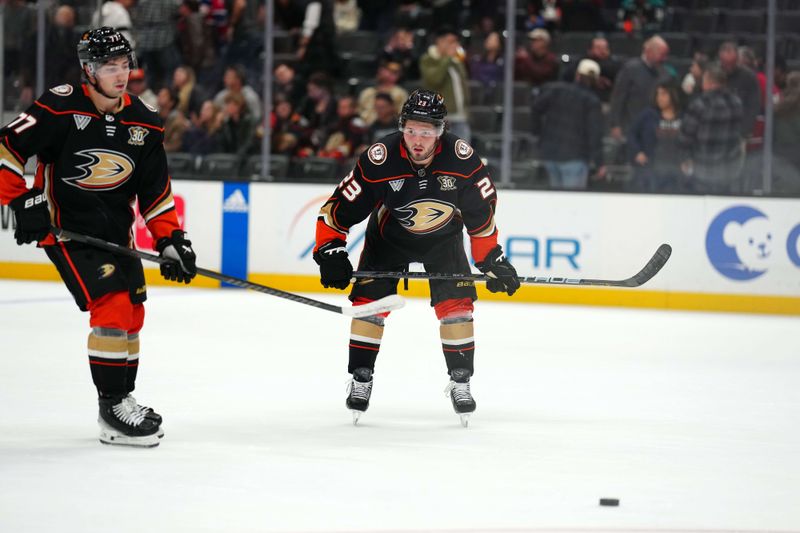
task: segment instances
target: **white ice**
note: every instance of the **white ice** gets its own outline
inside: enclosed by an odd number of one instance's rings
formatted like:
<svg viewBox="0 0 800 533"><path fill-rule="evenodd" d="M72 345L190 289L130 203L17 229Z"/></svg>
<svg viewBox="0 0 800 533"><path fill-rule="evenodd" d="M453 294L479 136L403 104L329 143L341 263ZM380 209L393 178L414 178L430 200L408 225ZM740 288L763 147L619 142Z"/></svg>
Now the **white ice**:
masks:
<svg viewBox="0 0 800 533"><path fill-rule="evenodd" d="M349 322L345 317L257 293L239 291L150 288L137 398L163 413L166 436L158 448L144 449L104 446L97 441L96 402L85 353L87 322L61 284L1 281L0 290L0 530L4 533L41 532L472 531L702 531L800 530L800 319L791 317L671 312L477 302L475 317L477 348L473 391L479 406L467 429L462 428L443 391L447 381L435 317L426 301L414 300L390 317L377 367L372 403L357 427L344 406ZM620 498L620 507L599 507L600 497ZM344 296L324 294L312 297L345 304Z"/></svg>

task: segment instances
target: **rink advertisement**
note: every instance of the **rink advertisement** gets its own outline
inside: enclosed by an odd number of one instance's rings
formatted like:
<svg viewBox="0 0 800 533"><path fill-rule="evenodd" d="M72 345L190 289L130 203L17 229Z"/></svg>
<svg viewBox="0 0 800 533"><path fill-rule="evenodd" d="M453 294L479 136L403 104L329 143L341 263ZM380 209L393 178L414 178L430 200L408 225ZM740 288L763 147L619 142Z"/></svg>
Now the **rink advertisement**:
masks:
<svg viewBox="0 0 800 533"><path fill-rule="evenodd" d="M800 314L800 201L785 199L660 196L500 190L496 216L502 246L521 275L621 279L634 275L647 261L661 243L670 243L674 253L664 269L644 286L637 289L619 289L525 285L512 300L685 309L699 309ZM291 291L318 291L318 270L311 257L317 212L336 185L270 184L224 184L216 182L175 181L174 190L184 203L186 224L201 266ZM17 247L13 240L12 220L4 210L0 242L0 277L36 278L43 269L50 269L44 254L32 247ZM351 229L347 244L355 264L363 244L363 223ZM427 287L421 282L411 283L410 295L427 296ZM481 292L481 297L508 301L507 297Z"/></svg>

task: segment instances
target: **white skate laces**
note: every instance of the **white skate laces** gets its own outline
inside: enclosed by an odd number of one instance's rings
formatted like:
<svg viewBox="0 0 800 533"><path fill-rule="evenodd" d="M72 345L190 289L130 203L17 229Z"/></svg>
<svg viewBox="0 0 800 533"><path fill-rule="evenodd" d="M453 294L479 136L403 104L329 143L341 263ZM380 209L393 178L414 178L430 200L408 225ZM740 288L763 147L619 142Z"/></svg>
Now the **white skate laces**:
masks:
<svg viewBox="0 0 800 533"><path fill-rule="evenodd" d="M456 382L451 380L446 387L444 391L446 396L452 397L453 401L457 403L468 403L473 401L470 390L470 386L469 382L463 383Z"/></svg>
<svg viewBox="0 0 800 533"><path fill-rule="evenodd" d="M137 427L145 420L145 413L138 409L134 398L132 403L128 398L124 398L124 399L112 407L113 412L120 421L130 426Z"/></svg>
<svg viewBox="0 0 800 533"><path fill-rule="evenodd" d="M353 378L349 380L346 390L351 399L357 399L367 401L370 399L372 384L372 380L365 382L361 382Z"/></svg>
<svg viewBox="0 0 800 533"><path fill-rule="evenodd" d="M129 394L121 401L128 404L130 410L137 413L141 414L144 418L152 409L148 407L138 404L137 400L133 396Z"/></svg>

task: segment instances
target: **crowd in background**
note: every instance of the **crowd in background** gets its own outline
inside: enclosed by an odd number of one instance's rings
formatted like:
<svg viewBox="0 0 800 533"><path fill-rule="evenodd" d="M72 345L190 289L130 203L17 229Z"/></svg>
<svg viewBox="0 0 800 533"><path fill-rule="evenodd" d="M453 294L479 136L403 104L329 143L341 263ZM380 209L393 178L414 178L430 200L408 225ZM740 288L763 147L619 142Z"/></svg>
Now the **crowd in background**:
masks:
<svg viewBox="0 0 800 533"><path fill-rule="evenodd" d="M243 162L261 151L265 128L271 132L271 153L297 159L328 158L347 165L375 140L396 130L399 111L410 90L420 86L443 93L448 107L449 130L474 143L490 164L495 160L505 62L504 3L491 0L384 1L358 0L276 0L272 111L266 116L262 105L264 0L108 0L98 13L94 2L67 0L47 10L46 86L81 82L74 47L82 30L102 24L123 30L135 48L140 68L132 71L128 90L158 110L165 124L165 147L168 153L233 153ZM591 189L624 167L626 190L652 192L749 193L760 188L765 99L775 102L773 189L780 194L800 194L800 77L795 60L776 55L774 87L767 87L761 34L753 46L731 27L702 46L686 47L687 33L674 30L705 22L697 13L716 13L713 0L522 0L515 21L519 36L514 46L514 99L515 163L534 161L550 188ZM23 0L6 2L4 41L7 108L25 108L33 99L35 10ZM729 1L722 6L753 7L763 20L765 2ZM567 49L570 36L592 32L581 50ZM781 51L795 50L800 58L800 40L790 32ZM789 15L800 14L800 1L777 0ZM617 51L612 43L636 44ZM612 39L618 35L630 36L629 42Z"/></svg>

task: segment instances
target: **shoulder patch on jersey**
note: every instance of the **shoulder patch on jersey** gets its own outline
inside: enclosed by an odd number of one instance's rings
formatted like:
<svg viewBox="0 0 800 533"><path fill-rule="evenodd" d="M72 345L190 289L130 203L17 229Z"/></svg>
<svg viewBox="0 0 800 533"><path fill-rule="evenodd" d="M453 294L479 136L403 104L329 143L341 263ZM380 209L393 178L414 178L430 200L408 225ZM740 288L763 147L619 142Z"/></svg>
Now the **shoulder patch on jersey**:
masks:
<svg viewBox="0 0 800 533"><path fill-rule="evenodd" d="M387 159L388 154L387 149L385 145L381 143L377 143L368 148L368 157L371 162L376 165L380 165L384 163Z"/></svg>
<svg viewBox="0 0 800 533"><path fill-rule="evenodd" d="M466 160L472 156L474 152L473 148L465 141L462 139L458 139L454 146L456 155L459 159Z"/></svg>
<svg viewBox="0 0 800 533"><path fill-rule="evenodd" d="M63 84L50 89L50 92L56 95L61 96L67 96L73 93L73 87L68 84Z"/></svg>

